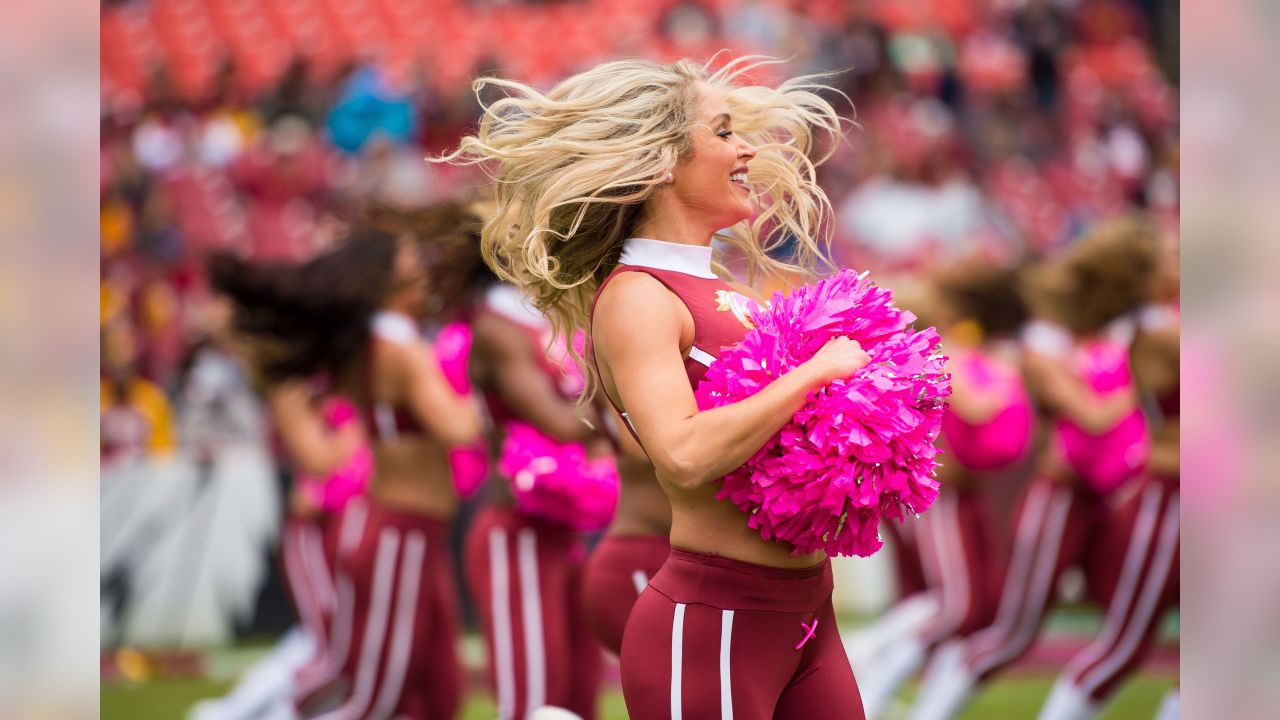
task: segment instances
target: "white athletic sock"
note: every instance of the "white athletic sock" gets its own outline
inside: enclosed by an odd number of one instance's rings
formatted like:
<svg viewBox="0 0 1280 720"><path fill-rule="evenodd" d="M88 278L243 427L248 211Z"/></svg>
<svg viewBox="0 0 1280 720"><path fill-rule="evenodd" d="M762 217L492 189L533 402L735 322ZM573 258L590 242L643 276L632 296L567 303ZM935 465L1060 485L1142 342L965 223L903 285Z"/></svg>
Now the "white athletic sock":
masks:
<svg viewBox="0 0 1280 720"><path fill-rule="evenodd" d="M1174 688L1165 695L1158 709L1154 720L1180 720L1180 689Z"/></svg>
<svg viewBox="0 0 1280 720"><path fill-rule="evenodd" d="M314 640L301 629L294 627L284 635L268 654L249 668L228 694L216 700L198 703L188 714L189 720L249 720L256 717L280 698L291 699L296 670L311 659L316 651Z"/></svg>
<svg viewBox="0 0 1280 720"><path fill-rule="evenodd" d="M566 709L553 706L544 706L535 709L527 714L526 720L583 720L580 716Z"/></svg>
<svg viewBox="0 0 1280 720"><path fill-rule="evenodd" d="M925 657L925 646L917 637L905 638L895 645L887 648L875 671L869 674L865 682L859 677L859 687L863 702L865 714L868 720L875 720L882 716L892 701L901 685L921 666Z"/></svg>
<svg viewBox="0 0 1280 720"><path fill-rule="evenodd" d="M1056 683L1041 709L1037 720L1093 720L1099 716L1099 709L1097 705L1084 691L1068 680L1063 679Z"/></svg>
<svg viewBox="0 0 1280 720"><path fill-rule="evenodd" d="M903 638L917 636L920 629L938 612L938 602L931 593L920 593L905 599L889 608L883 616L863 628L844 634L842 639L852 668L857 678L875 672L878 661L885 649L896 644Z"/></svg>
<svg viewBox="0 0 1280 720"><path fill-rule="evenodd" d="M958 644L950 647L943 646L931 662L919 695L909 716L911 720L952 720L970 699L975 685L975 679L963 662L963 654Z"/></svg>

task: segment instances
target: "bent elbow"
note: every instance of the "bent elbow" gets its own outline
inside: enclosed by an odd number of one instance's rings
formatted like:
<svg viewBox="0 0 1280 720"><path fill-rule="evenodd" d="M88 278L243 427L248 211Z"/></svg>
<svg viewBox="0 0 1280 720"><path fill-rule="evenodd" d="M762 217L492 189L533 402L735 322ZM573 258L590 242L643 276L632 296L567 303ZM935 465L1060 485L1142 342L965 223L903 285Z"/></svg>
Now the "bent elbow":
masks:
<svg viewBox="0 0 1280 720"><path fill-rule="evenodd" d="M706 470L706 464L698 461L687 454L679 451L663 453L662 461L655 461L655 465L673 486L686 491L692 490L706 483L709 479Z"/></svg>
<svg viewBox="0 0 1280 720"><path fill-rule="evenodd" d="M448 446L463 446L472 444L480 440L483 434L484 428L479 414L474 407L467 406L455 415L452 422L442 429L441 438Z"/></svg>

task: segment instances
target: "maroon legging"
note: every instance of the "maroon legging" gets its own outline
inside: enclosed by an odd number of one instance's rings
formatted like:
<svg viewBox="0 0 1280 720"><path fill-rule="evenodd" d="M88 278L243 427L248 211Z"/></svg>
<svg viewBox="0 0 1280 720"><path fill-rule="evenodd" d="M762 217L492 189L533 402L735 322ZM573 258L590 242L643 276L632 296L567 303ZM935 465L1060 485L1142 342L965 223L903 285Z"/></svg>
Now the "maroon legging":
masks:
<svg viewBox="0 0 1280 720"><path fill-rule="evenodd" d="M369 499L360 532L347 527L354 542L344 542L337 559L340 578L339 616L335 620L335 645L342 645L342 674L351 686L341 707L318 717L328 720L448 719L455 716L460 701L461 674L457 656L458 613L446 522L415 513L390 509Z"/></svg>
<svg viewBox="0 0 1280 720"><path fill-rule="evenodd" d="M996 619L991 625L963 639L964 662L976 679L984 681L1024 654L1034 642L1053 599L1053 591L1064 569L1074 565L1083 566L1091 595L1109 609L1102 636L1070 663L1065 674L1084 686L1095 699L1105 698L1140 660L1152 644L1160 615L1176 597L1178 492L1177 485L1144 476L1103 498L1077 484L1065 484L1042 478L1033 483L1018 514L1018 536Z"/></svg>
<svg viewBox="0 0 1280 720"><path fill-rule="evenodd" d="M822 718L833 720L864 720L858 689L840 638L831 603L832 581L830 562L802 570L779 569L673 548L666 563L637 601L628 620L622 646L621 666L624 697L631 720L700 720L708 718L747 720Z"/></svg>
<svg viewBox="0 0 1280 720"><path fill-rule="evenodd" d="M489 675L496 697L498 716L501 720L523 719L529 711L547 705L568 709L588 720L595 718L603 655L587 625L581 605L583 548L572 528L528 516L506 507L490 506L480 511L468 531L466 541L466 572L468 586L481 617L489 660Z"/></svg>
<svg viewBox="0 0 1280 720"><path fill-rule="evenodd" d="M628 618L636 599L660 569L670 553L670 545L666 535L643 535L629 536L605 535L597 545L586 562L583 587L586 618L597 639L608 650L616 655L620 654L623 632Z"/></svg>

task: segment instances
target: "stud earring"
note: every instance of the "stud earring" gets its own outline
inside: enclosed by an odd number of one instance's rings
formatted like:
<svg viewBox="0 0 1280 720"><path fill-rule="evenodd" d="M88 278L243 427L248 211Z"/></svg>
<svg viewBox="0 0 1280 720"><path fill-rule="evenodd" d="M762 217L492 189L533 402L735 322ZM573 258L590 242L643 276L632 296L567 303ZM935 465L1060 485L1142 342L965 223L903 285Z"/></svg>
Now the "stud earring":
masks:
<svg viewBox="0 0 1280 720"><path fill-rule="evenodd" d="M668 172L665 177L665 182L668 184L672 184L674 181L673 173Z"/></svg>

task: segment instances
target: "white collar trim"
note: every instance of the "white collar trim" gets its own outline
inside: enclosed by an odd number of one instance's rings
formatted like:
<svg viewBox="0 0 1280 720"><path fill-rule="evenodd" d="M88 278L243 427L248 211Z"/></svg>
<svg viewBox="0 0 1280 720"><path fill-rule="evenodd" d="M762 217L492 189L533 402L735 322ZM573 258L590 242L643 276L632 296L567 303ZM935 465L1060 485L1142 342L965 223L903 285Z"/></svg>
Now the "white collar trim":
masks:
<svg viewBox="0 0 1280 720"><path fill-rule="evenodd" d="M398 344L405 345L410 344L421 336L413 319L407 315L393 311L383 310L375 314L372 325L373 333L376 337Z"/></svg>
<svg viewBox="0 0 1280 720"><path fill-rule="evenodd" d="M518 324L538 328L549 326L549 322L544 315L528 302L514 286L500 283L490 287L486 294L485 303L487 308L499 315Z"/></svg>
<svg viewBox="0 0 1280 720"><path fill-rule="evenodd" d="M711 268L712 247L668 242L653 239L633 237L626 240L619 264L646 267L677 272L704 279L717 279Z"/></svg>

